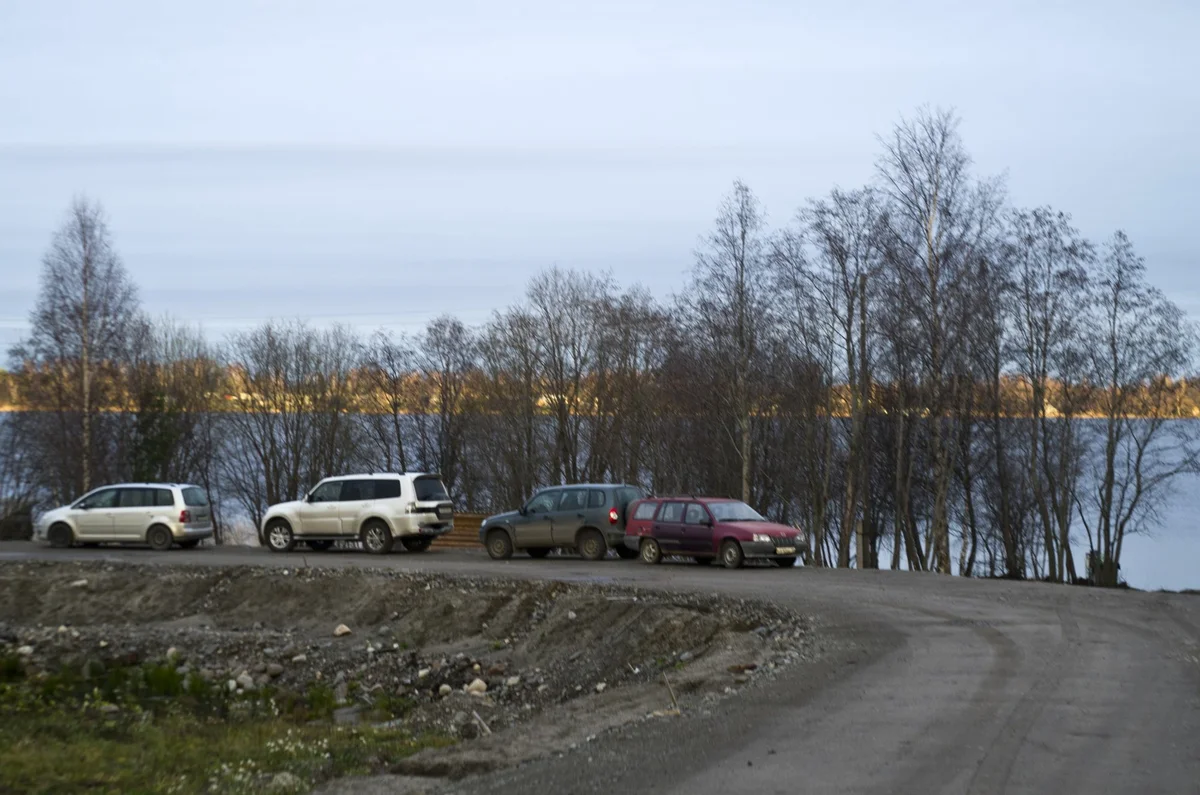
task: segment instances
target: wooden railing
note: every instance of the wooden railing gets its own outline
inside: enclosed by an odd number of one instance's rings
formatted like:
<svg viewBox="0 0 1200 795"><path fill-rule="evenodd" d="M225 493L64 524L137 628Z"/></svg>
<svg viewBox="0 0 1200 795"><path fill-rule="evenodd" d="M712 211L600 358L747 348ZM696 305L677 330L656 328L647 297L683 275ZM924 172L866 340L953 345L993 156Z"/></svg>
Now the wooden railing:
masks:
<svg viewBox="0 0 1200 795"><path fill-rule="evenodd" d="M482 549L479 539L479 527L486 515L471 513L456 513L454 519L454 528L451 532L437 538L433 546L441 548L475 548Z"/></svg>

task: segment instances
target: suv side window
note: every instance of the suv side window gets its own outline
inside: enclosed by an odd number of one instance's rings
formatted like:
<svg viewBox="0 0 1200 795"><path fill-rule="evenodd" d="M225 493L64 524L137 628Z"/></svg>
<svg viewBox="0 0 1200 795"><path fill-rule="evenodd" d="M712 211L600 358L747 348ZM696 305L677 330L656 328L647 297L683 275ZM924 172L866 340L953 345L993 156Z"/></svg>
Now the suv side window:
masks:
<svg viewBox="0 0 1200 795"><path fill-rule="evenodd" d="M707 512L701 504L697 503L691 503L687 505L684 520L685 524L694 525L699 525L704 523L707 518Z"/></svg>
<svg viewBox="0 0 1200 795"><path fill-rule="evenodd" d="M344 502L361 501L369 501L374 499L375 489L375 482L372 480L350 480L342 481L342 486L340 494L340 501Z"/></svg>
<svg viewBox="0 0 1200 795"><path fill-rule="evenodd" d="M560 493L556 491L544 491L535 496L528 505L527 510L530 513L546 513L554 510Z"/></svg>
<svg viewBox="0 0 1200 795"><path fill-rule="evenodd" d="M400 498L402 493L401 483L399 479L389 479L374 480L375 495L375 499L391 499Z"/></svg>
<svg viewBox="0 0 1200 795"><path fill-rule="evenodd" d="M684 504L679 502L670 502L665 504L658 518L659 522L676 523L680 523L683 515Z"/></svg>
<svg viewBox="0 0 1200 795"><path fill-rule="evenodd" d="M596 489L588 492L588 508L600 508L605 507L608 501L606 492L602 490Z"/></svg>
<svg viewBox="0 0 1200 795"><path fill-rule="evenodd" d="M90 509L106 509L115 507L117 502L118 493L119 489L111 488L101 490L93 493L77 504L80 506L85 506Z"/></svg>
<svg viewBox="0 0 1200 795"><path fill-rule="evenodd" d="M558 509L560 511L567 511L582 510L587 506L588 498L588 490L584 489L569 489L564 491Z"/></svg>
<svg viewBox="0 0 1200 795"><path fill-rule="evenodd" d="M639 505L635 511L634 518L638 520L647 520L653 518L654 514L658 507L658 504L653 502L644 502Z"/></svg>
<svg viewBox="0 0 1200 795"><path fill-rule="evenodd" d="M169 489L161 489L155 489L155 499L154 504L158 507L172 507L176 504L173 492Z"/></svg>
<svg viewBox="0 0 1200 795"><path fill-rule="evenodd" d="M322 502L334 502L338 500L341 492L342 485L342 481L328 481L318 486L312 493L311 498L311 502L315 503Z"/></svg>

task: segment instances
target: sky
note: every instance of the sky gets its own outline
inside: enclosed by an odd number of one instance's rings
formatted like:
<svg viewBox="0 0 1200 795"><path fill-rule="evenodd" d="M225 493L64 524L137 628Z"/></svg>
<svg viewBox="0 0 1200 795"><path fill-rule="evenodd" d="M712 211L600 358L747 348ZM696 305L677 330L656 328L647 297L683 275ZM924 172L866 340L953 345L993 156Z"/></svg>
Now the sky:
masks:
<svg viewBox="0 0 1200 795"><path fill-rule="evenodd" d="M979 174L1005 174L1013 203L1066 209L1084 233L1100 239L1123 227L1146 258L1151 279L1194 316L1200 317L1200 278L1194 229L1200 202L1200 83L1200 4L1193 2L843 2L609 2L584 5L546 0L414 3L211 0L207 2L10 0L0 3L0 346L6 348L24 334L44 252L74 195L102 202L118 249L149 313L200 324L214 338L272 317L412 330L445 311L473 324L520 300L529 277L547 266L607 270L622 284L640 283L662 298L682 288L697 244L735 178L745 180L763 201L774 224L785 224L806 199L870 181L882 133L922 104L956 108Z"/></svg>

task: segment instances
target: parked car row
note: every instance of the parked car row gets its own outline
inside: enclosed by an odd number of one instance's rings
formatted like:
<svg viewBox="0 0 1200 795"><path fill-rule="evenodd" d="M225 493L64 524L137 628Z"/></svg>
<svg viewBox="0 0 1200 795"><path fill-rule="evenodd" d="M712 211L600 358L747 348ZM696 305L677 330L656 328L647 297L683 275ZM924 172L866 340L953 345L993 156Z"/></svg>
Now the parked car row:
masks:
<svg viewBox="0 0 1200 795"><path fill-rule="evenodd" d="M493 559L509 559L516 550L523 550L533 558L543 558L554 548L575 548L584 559L601 560L611 548L622 558L639 557L644 563L657 564L666 556L690 557L704 566L718 560L728 568L740 568L747 559L768 560L782 567L791 567L806 551L807 541L796 528L770 522L743 501L689 496L648 498L638 487L621 484L583 484L542 489L518 510L489 517L480 524L480 539Z"/></svg>
<svg viewBox="0 0 1200 795"><path fill-rule="evenodd" d="M806 552L806 540L796 528L770 522L745 503L737 500L689 496L649 497L640 488L626 484L578 484L543 488L517 510L486 517L479 529L479 539L493 559L508 559L518 550L540 559L555 549L573 550L587 560L602 560L612 549L619 557L656 565L666 556L689 557L704 565L718 560L728 568L738 568L751 559L767 560L789 568ZM372 473L326 478L300 499L273 505L266 511L258 531L259 542L273 552L286 553L300 543L315 551L327 550L340 541L359 542L369 553L386 554L399 542L407 551L424 552L437 537L454 529L454 507L439 475L425 473ZM190 484L132 483L107 486L89 492L71 504L45 513L36 524L36 537L58 547L116 542L145 543L155 549L190 548L213 535L212 513L204 489Z"/></svg>

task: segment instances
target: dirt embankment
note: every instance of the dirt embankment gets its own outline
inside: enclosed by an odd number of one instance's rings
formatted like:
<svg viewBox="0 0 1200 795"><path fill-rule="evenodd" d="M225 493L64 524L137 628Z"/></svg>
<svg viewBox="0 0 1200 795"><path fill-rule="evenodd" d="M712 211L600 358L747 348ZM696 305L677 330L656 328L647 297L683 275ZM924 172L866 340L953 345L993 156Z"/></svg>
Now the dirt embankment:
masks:
<svg viewBox="0 0 1200 795"><path fill-rule="evenodd" d="M413 730L452 734L463 741L451 748L422 752L391 772L422 776L458 776L520 762L588 742L596 733L634 721L667 718L732 694L814 654L809 620L793 612L757 602L555 582L485 580L369 570L193 569L104 564L16 563L0 565L0 654L17 654L32 676L68 663L99 666L171 659L183 675L223 683L232 691L313 692L313 688L328 688L335 722L392 722Z"/></svg>

